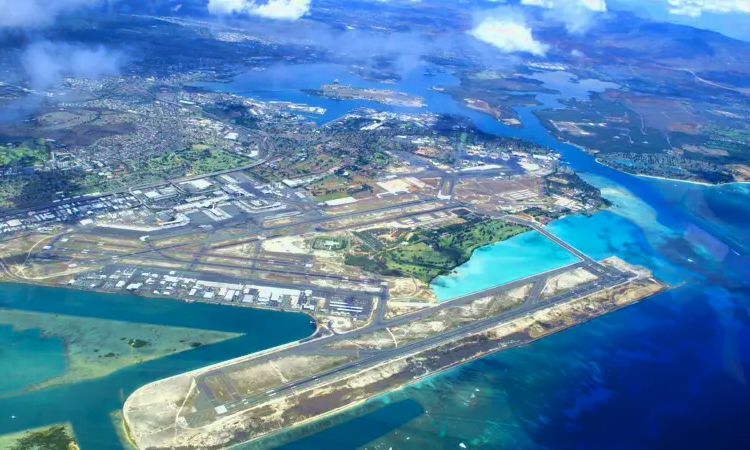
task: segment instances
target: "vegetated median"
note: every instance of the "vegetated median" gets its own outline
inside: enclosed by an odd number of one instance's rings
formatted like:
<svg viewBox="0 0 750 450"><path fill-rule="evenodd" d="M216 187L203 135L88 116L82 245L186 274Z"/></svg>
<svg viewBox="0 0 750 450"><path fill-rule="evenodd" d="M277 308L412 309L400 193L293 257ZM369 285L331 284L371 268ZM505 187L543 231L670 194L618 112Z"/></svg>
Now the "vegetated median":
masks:
<svg viewBox="0 0 750 450"><path fill-rule="evenodd" d="M364 270L384 275L413 277L429 283L438 276L448 274L457 267L467 262L475 250L481 247L503 241L531 229L522 225L512 224L496 219L473 218L462 223L449 225L433 229L415 231L404 235L384 249L368 253L347 255L345 262L351 265L361 266Z"/></svg>

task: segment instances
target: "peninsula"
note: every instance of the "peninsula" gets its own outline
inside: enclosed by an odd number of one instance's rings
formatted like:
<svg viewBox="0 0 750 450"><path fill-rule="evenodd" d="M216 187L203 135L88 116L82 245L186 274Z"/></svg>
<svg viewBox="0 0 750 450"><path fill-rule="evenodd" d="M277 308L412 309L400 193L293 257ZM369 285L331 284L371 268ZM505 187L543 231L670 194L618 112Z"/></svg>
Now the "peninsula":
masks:
<svg viewBox="0 0 750 450"><path fill-rule="evenodd" d="M308 313L315 331L308 339L149 384L131 394L122 415L132 441L140 448L222 448L312 420L483 355L533 340L621 307L663 290L666 286L644 270L615 259L595 261L550 232L544 224L567 214L589 214L608 207L600 192L560 162L559 153L528 141L483 133L466 117L432 113L398 113L359 108L322 125L300 121L307 106L260 100L159 82L141 91L153 93L152 103L137 98L118 107L169 115L183 128L168 152L132 154L128 163L120 163L105 149L71 153L51 140L13 149L15 166L34 159L37 169L12 175L25 196L7 196L0 217L0 279L149 297ZM451 298L439 298L431 284L436 277L451 276L479 250L529 233L568 255L570 262L520 275L507 282ZM149 328L118 334L107 347L118 347L96 371L84 371L89 361L100 361L98 347L89 342L66 342L67 359L75 361L61 377L42 381L38 387L102 376L122 367L232 337L212 332L188 339L175 332L176 343L158 342ZM119 144L129 149L148 137L148 129ZM45 124L73 117L52 111ZM345 87L337 84L332 91L355 95ZM132 119L124 109L113 121ZM58 187L59 173L66 173L68 183Z"/></svg>
<svg viewBox="0 0 750 450"><path fill-rule="evenodd" d="M389 306L381 303L368 325L347 333L317 336L313 339L162 380L143 387L130 396L124 405L124 415L130 437L139 448L158 449L177 448L194 449L225 448L233 444L259 438L287 427L296 426L353 406L367 399L487 354L523 344L631 304L665 289L666 285L643 268L631 266L615 257L599 262L585 260L568 267L519 280L432 306L418 311L385 319Z"/></svg>
<svg viewBox="0 0 750 450"><path fill-rule="evenodd" d="M425 106L421 97L388 89L366 88L361 88L344 84L335 83L323 85L318 90L305 90L308 94L320 96L336 100L366 100L396 106L419 108Z"/></svg>

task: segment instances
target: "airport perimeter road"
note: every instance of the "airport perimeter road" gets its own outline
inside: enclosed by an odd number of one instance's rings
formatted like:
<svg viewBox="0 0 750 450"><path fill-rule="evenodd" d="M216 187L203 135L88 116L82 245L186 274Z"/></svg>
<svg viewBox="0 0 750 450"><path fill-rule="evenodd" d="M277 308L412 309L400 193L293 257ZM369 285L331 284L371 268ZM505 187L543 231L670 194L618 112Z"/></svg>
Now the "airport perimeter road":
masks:
<svg viewBox="0 0 750 450"><path fill-rule="evenodd" d="M349 371L356 371L395 359L400 358L450 342L455 341L468 335L475 334L503 323L534 312L613 286L623 281L618 279L599 280L576 288L572 291L564 293L536 303L526 302L518 308L500 314L490 318L479 320L457 328L428 337L420 341L407 344L392 349L380 350L373 354L340 366L320 374L286 384L263 393L250 396L228 403L224 405L230 413L267 401L275 396L293 393L295 389L303 389L313 387L316 383L332 381L337 377ZM312 342L305 353L309 353L315 346L319 348L342 336ZM270 354L264 356L273 358L279 355Z"/></svg>

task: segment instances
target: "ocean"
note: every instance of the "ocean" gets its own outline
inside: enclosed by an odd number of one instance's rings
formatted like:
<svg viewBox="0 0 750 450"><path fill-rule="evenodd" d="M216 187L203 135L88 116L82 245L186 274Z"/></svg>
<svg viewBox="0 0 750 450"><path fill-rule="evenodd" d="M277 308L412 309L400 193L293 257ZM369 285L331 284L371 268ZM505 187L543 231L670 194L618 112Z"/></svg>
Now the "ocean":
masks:
<svg viewBox="0 0 750 450"><path fill-rule="evenodd" d="M517 108L525 128L509 128L450 99L427 100L430 111L453 112L471 116L483 131L528 139L557 150L586 180L600 188L615 205L609 210L590 217L567 217L548 226L551 230L591 257L600 258L615 255L650 268L660 277L679 287L627 308L538 341L466 364L370 401L363 406L324 421L283 433L242 448L289 448L441 449L476 448L551 449L750 448L750 433L745 424L750 415L750 397L745 371L750 365L750 265L746 248L750 235L750 189L746 184L715 187L638 177L608 169L587 154L550 136L533 113L536 108L558 107L557 99L581 95L581 86L595 91L607 87L594 80L568 84L569 77L547 77L545 86L561 91L561 95L538 95L544 106ZM482 289L492 278L485 266L472 289ZM480 252L461 271L471 272L486 253ZM394 89L420 94L426 91L397 84ZM442 284L435 287L445 298L453 295ZM499 269L494 276L497 283L503 282L505 274ZM312 97L300 101L319 105ZM338 102L360 107L358 102Z"/></svg>
<svg viewBox="0 0 750 450"><path fill-rule="evenodd" d="M147 361L129 365L104 376L32 390L34 382L62 374L71 361L66 361L65 350L59 338L42 333L40 329L18 330L0 325L0 435L8 434L58 423L71 422L82 449L123 449L117 431L120 425L111 414L120 410L128 395L144 384L204 366L307 337L313 332L309 316L299 313L291 313L169 300L18 284L0 283L0 319L6 314L46 315L52 328L56 320L78 319L69 338L83 340L85 336L74 333L86 333L102 325L114 334L115 328L109 325L115 322L122 339L132 338L137 328L152 324L159 332L151 345L158 345L160 339L167 339L178 326L187 340L208 330L219 331L237 336ZM131 332L121 324L131 324ZM102 347L101 354L110 351Z"/></svg>
<svg viewBox="0 0 750 450"><path fill-rule="evenodd" d="M509 128L434 91L429 86L455 82L449 74L425 78L418 68L392 88L425 96L429 111L461 113L472 117L483 131L529 139L560 151L571 165L615 203L611 209L590 217L568 217L549 225L552 231L595 259L615 255L654 270L657 276L681 286L637 304L538 341L463 365L370 401L337 416L245 445L240 448L335 449L502 449L593 449L750 448L750 397L745 370L750 367L750 262L746 254L750 235L750 189L745 185L714 187L629 176L598 164L591 156L550 136L532 113L540 107L517 108L525 128ZM214 361L299 338L309 332L305 316L287 315L267 316L267 311L212 310L213 306L175 302L157 308L179 305L179 314L156 314L170 325L248 333L244 336L122 369L104 378L11 396L0 396L0 434L54 421L72 421L84 449L114 448L111 420L107 429L100 417L118 409L125 395L148 381ZM218 88L266 99L292 100L328 108L327 101L297 91L337 79L350 83L342 68L320 65L277 68L276 76L254 73ZM54 298L63 295L87 306L115 296L2 284L0 303L44 303L36 297ZM557 107L557 98L580 95L580 89L602 90L600 82L569 83L567 75L545 78L546 85L562 91L560 95L542 94L543 107ZM508 273L476 264L492 252L484 250L457 272L476 275L477 290L489 283L501 283ZM383 105L355 102L334 102L323 122L353 107L365 106L383 109ZM131 301L147 311L154 299L127 297L116 301L124 312L137 310L122 304ZM14 339L36 339L53 354L60 346L37 335L15 335ZM443 298L455 295L457 287L442 279ZM100 308L77 308L79 315ZM131 320L148 320L145 314ZM49 364L60 364L53 356Z"/></svg>

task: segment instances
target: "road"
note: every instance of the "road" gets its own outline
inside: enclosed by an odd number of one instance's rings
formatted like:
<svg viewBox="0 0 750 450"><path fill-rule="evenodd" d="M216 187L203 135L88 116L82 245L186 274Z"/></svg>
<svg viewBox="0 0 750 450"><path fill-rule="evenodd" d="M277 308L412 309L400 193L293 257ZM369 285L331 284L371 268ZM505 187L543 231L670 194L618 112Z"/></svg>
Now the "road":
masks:
<svg viewBox="0 0 750 450"><path fill-rule="evenodd" d="M624 282L628 276L616 270L608 267L601 278L543 300L539 298L546 283L549 278L581 267L589 268L588 258L579 262L452 299L430 308L389 320L384 319L386 303L382 297L375 311L375 318L368 326L353 332L338 334L258 357L251 357L236 364L259 363L290 355L305 355L356 356L358 359L327 371L304 379L292 381L267 392L241 397L228 379L223 378L234 394L234 400L223 405L230 413L269 400L272 396L281 395L325 381L329 381L346 372L358 370L453 341L467 335L476 333L521 316ZM528 284L532 284L532 290L524 303L518 308L428 337L420 341L382 350L332 349L326 347L337 341L356 339L360 336L415 321L419 321L442 310L466 305L478 299L506 292ZM223 371L231 366L227 366L201 375L195 380L207 390L203 377L212 376L223 376Z"/></svg>
<svg viewBox="0 0 750 450"><path fill-rule="evenodd" d="M315 278L339 281L352 281L363 284L381 285L382 280L375 278L361 277L350 277L339 275L303 270L294 270L291 268L283 268L261 267L255 266L254 271L309 278ZM161 255L141 255L140 257L144 259L159 261L167 261L185 264L192 264L194 260ZM199 261L195 264L202 266L232 269L250 270L250 266L241 266L236 264L232 264L213 262Z"/></svg>
<svg viewBox="0 0 750 450"><path fill-rule="evenodd" d="M480 293L476 293L454 299L429 310L379 323L375 322L359 332L352 334L336 335L275 353L267 354L252 361L261 362L294 354L324 354L332 356L361 356L357 359L316 375L287 383L269 391L234 400L223 405L231 413L269 400L275 396L290 393L297 389L307 389L318 383L331 381L345 373L357 371L391 360L400 358L450 342L453 342L465 336L477 333L514 319L624 282L627 278L619 275L593 281L577 287L570 291L562 293L541 301L537 299L530 301L531 297L518 308L484 319L479 320L417 341L389 349L365 351L349 349L331 349L323 347L337 341L353 339L361 335L423 318L427 314L433 314L438 310L464 304L487 295L491 292L498 293L507 291L531 282L537 286L549 277L566 270L572 270L573 266L517 280ZM222 368L219 372L213 371L199 376L197 382L202 383L202 377L210 375L215 376L227 368ZM582 262L575 265L586 264Z"/></svg>
<svg viewBox="0 0 750 450"><path fill-rule="evenodd" d="M502 219L508 222L527 226L538 232L565 249L578 258L589 263L589 265L597 267L597 273L601 271L602 265L555 235L538 223L512 216L501 216Z"/></svg>
<svg viewBox="0 0 750 450"><path fill-rule="evenodd" d="M421 205L440 201L440 199L429 197L416 200L360 211L354 211L349 213L311 218L295 222L273 226L265 227L261 227L262 230L271 231L304 225L308 225L320 223L331 222L352 217L389 211L393 209L398 209ZM427 211L418 213L423 215ZM415 215L412 212L407 214ZM379 219L380 222L385 219Z"/></svg>
<svg viewBox="0 0 750 450"><path fill-rule="evenodd" d="M108 192L94 195L81 195L76 198L55 202L43 203L28 207L4 210L0 217L0 221L19 214L67 205L79 202L89 202L98 201L117 194L130 193L136 189L147 189L167 184L175 185L189 181L247 170L267 162L276 152L276 148L269 134L259 130L253 130L230 122L204 112L204 116L208 116L231 127L240 128L256 138L261 158L254 162L243 166L202 174L173 179L164 179L146 184L113 190ZM179 107L183 107L176 103L157 99L153 94L149 93L157 101Z"/></svg>

